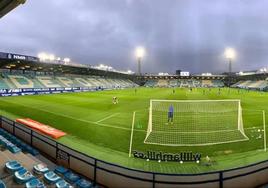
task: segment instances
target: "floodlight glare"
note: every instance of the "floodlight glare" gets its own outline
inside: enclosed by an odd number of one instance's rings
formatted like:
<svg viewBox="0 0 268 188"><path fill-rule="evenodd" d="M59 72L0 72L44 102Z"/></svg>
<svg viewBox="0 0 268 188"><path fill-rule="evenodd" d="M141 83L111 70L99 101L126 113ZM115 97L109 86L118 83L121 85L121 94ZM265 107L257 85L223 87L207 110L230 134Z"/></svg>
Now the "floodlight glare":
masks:
<svg viewBox="0 0 268 188"><path fill-rule="evenodd" d="M228 59L234 59L236 55L235 50L232 48L226 48L225 51L225 57Z"/></svg>
<svg viewBox="0 0 268 188"><path fill-rule="evenodd" d="M56 60L55 59L55 56L52 54L49 55L49 60L52 61Z"/></svg>
<svg viewBox="0 0 268 188"><path fill-rule="evenodd" d="M70 62L70 58L64 58L64 60L62 60L66 63L69 63Z"/></svg>
<svg viewBox="0 0 268 188"><path fill-rule="evenodd" d="M47 59L47 55L44 53L39 53L38 56L38 58L42 61L46 60Z"/></svg>
<svg viewBox="0 0 268 188"><path fill-rule="evenodd" d="M137 47L136 50L136 56L137 58L141 58L144 57L145 53L145 49L142 47Z"/></svg>

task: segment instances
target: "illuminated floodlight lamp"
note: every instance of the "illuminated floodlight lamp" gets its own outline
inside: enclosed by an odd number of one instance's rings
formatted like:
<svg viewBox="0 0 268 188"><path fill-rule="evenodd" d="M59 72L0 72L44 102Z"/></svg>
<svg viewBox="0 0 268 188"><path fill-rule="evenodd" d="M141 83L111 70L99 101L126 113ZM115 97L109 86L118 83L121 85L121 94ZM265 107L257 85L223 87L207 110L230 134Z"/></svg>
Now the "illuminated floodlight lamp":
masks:
<svg viewBox="0 0 268 188"><path fill-rule="evenodd" d="M48 58L50 61L54 61L55 60L55 56L52 54L50 54Z"/></svg>
<svg viewBox="0 0 268 188"><path fill-rule="evenodd" d="M225 57L230 60L232 60L236 57L236 53L234 49L232 48L226 48L225 51Z"/></svg>
<svg viewBox="0 0 268 188"><path fill-rule="evenodd" d="M42 61L46 60L48 57L46 53L39 53L38 56L38 58Z"/></svg>
<svg viewBox="0 0 268 188"><path fill-rule="evenodd" d="M144 47L137 47L136 50L136 57L139 58L143 58L145 55L145 51Z"/></svg>
<svg viewBox="0 0 268 188"><path fill-rule="evenodd" d="M69 63L70 62L70 58L65 58L62 60L66 63Z"/></svg>

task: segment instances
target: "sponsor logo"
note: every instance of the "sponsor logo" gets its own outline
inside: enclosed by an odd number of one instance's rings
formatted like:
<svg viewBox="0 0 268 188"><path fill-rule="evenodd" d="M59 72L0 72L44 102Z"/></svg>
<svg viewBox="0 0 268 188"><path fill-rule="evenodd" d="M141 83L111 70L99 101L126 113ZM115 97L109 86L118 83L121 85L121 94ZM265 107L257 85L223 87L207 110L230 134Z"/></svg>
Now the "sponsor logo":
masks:
<svg viewBox="0 0 268 188"><path fill-rule="evenodd" d="M135 158L139 158L149 160L163 161L178 162L182 162L180 161L187 162L191 162L200 161L201 159L201 154L199 153L188 152L170 153L166 153L161 151L159 152L151 151L143 152L137 151L133 151L133 155Z"/></svg>
<svg viewBox="0 0 268 188"><path fill-rule="evenodd" d="M26 60L26 57L21 55L13 55L13 59L24 60Z"/></svg>

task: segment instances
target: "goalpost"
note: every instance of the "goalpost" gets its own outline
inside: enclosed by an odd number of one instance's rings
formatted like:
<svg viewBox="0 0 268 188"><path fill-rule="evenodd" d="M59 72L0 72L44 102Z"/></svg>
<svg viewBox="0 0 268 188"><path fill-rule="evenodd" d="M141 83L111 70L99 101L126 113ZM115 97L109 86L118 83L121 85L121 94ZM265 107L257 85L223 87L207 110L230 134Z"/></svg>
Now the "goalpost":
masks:
<svg viewBox="0 0 268 188"><path fill-rule="evenodd" d="M173 146L195 146L210 145L244 141L249 139L244 133L242 111L240 100L150 100L149 119L146 137L143 143L150 144ZM170 107L173 115L169 117Z"/></svg>

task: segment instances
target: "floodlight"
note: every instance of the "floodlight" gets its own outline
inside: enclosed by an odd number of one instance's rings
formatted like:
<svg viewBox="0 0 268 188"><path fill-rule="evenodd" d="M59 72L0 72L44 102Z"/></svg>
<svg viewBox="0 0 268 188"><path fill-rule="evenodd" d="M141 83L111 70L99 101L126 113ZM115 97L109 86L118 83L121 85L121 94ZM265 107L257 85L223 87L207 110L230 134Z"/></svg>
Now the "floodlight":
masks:
<svg viewBox="0 0 268 188"><path fill-rule="evenodd" d="M225 51L225 57L228 59L234 59L236 55L236 53L234 49L232 48L226 48Z"/></svg>
<svg viewBox="0 0 268 188"><path fill-rule="evenodd" d="M143 58L145 54L145 49L142 47L137 47L136 50L136 57L139 58Z"/></svg>
<svg viewBox="0 0 268 188"><path fill-rule="evenodd" d="M141 60L144 56L145 55L145 51L144 47L137 47L135 53L136 51L136 55L138 62L138 74L141 75Z"/></svg>
<svg viewBox="0 0 268 188"><path fill-rule="evenodd" d="M49 55L49 60L52 61L56 60L55 59L55 56L52 54Z"/></svg>
<svg viewBox="0 0 268 188"><path fill-rule="evenodd" d="M47 58L47 54L45 53L39 53L38 56L38 58L42 61L46 60Z"/></svg>
<svg viewBox="0 0 268 188"><path fill-rule="evenodd" d="M66 63L69 63L70 62L70 58L64 58L64 60L62 60Z"/></svg>

